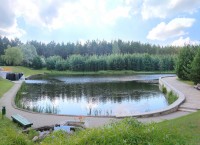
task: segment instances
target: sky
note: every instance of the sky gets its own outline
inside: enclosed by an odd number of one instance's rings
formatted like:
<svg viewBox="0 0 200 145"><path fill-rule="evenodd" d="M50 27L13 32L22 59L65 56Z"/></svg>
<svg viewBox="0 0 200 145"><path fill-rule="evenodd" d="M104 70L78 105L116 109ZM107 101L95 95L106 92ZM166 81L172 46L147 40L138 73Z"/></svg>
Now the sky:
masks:
<svg viewBox="0 0 200 145"><path fill-rule="evenodd" d="M0 0L0 35L8 37L10 39L18 38L23 42L34 40L41 41L47 43L51 41L68 43L66 42L75 42L79 41L83 43L89 40L103 40L110 41L120 39L124 41L138 41L145 43L164 45L182 46L189 44L200 44L200 0Z"/></svg>

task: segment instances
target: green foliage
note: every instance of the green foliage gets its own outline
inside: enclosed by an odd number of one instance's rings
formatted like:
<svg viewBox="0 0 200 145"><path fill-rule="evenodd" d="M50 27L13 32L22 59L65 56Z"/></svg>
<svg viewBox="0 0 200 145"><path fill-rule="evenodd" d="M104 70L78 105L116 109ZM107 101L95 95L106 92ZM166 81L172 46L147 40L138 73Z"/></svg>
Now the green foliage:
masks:
<svg viewBox="0 0 200 145"><path fill-rule="evenodd" d="M192 63L191 74L191 79L195 84L200 83L200 47Z"/></svg>
<svg viewBox="0 0 200 145"><path fill-rule="evenodd" d="M2 55L2 59L7 63L5 64L12 65L20 65L22 63L23 59L23 54L20 48L18 47L10 47L5 50L5 55Z"/></svg>
<svg viewBox="0 0 200 145"><path fill-rule="evenodd" d="M120 52L119 46L117 41L114 41L112 45L112 53L115 54L119 54Z"/></svg>
<svg viewBox="0 0 200 145"><path fill-rule="evenodd" d="M37 52L35 47L34 46L29 44L24 44L26 45L20 45L19 47L21 48L23 55L23 66L31 66L35 57L37 56Z"/></svg>
<svg viewBox="0 0 200 145"><path fill-rule="evenodd" d="M13 85L13 83L12 82L7 80L0 77L0 87L1 85L0 90L0 98L1 98L3 94L7 92Z"/></svg>
<svg viewBox="0 0 200 145"><path fill-rule="evenodd" d="M46 66L48 70L55 70L55 66L57 62L62 60L63 59L59 56L52 56L46 59Z"/></svg>
<svg viewBox="0 0 200 145"><path fill-rule="evenodd" d="M27 135L29 140L32 140L34 137L39 135L39 132L33 129L31 129L29 130Z"/></svg>
<svg viewBox="0 0 200 145"><path fill-rule="evenodd" d="M21 129L17 128L11 121L6 118L2 119L0 117L0 145L29 145L34 144L26 137L27 136L21 133ZM0 115L1 117L1 113Z"/></svg>
<svg viewBox="0 0 200 145"><path fill-rule="evenodd" d="M179 78L184 80L188 80L190 79L191 69L191 64L194 58L196 49L192 47L188 46L185 47L181 50L179 55L178 58L176 65L176 72Z"/></svg>
<svg viewBox="0 0 200 145"><path fill-rule="evenodd" d="M32 67L35 69L41 69L43 67L43 63L41 57L39 56L35 56L33 59L32 63Z"/></svg>
<svg viewBox="0 0 200 145"><path fill-rule="evenodd" d="M64 60L60 60L56 62L55 67L56 70L61 71L68 69L69 65L68 67L68 62Z"/></svg>
<svg viewBox="0 0 200 145"><path fill-rule="evenodd" d="M184 137L181 136L181 133L177 133L173 128L165 129L158 128L156 124L144 124L140 123L134 119L132 118L127 118L123 120L100 128L96 128L88 129L81 131L72 135L68 136L63 132L62 131L53 133L53 134L45 139L41 144L44 145L58 144L75 145L73 144L82 145L95 145L100 144L104 145L109 144L119 145L140 144L161 144L165 145L172 144L185 144Z"/></svg>
<svg viewBox="0 0 200 145"><path fill-rule="evenodd" d="M162 47L157 45L143 44L144 43L130 41L126 42L119 39L114 41L108 42L104 40L102 41L96 40L86 41L86 43L82 44L80 42L74 43L67 42L60 44L61 43L56 43L53 41L47 44L35 41L30 41L29 44L35 45L38 55L42 55L46 57L46 58L54 55L58 55L65 59L72 55L77 54L84 56L85 55L90 55L88 56L95 55L100 55L121 54L133 54L138 53L143 54L145 53L159 55L173 55L178 53L180 49L181 48L169 46Z"/></svg>
<svg viewBox="0 0 200 145"><path fill-rule="evenodd" d="M190 145L199 145L200 141L200 136L199 138L200 132L200 111L197 111L199 112L189 114L182 117L166 121L161 122L157 124L160 129L172 129L176 131L178 133L185 137L185 144ZM176 144L178 144L177 142Z"/></svg>
<svg viewBox="0 0 200 145"><path fill-rule="evenodd" d="M167 94L167 91L166 86L165 88L163 84L162 88L162 92L165 94Z"/></svg>
<svg viewBox="0 0 200 145"><path fill-rule="evenodd" d="M26 93L27 92L27 88L25 82L23 82L20 88L17 93L15 99L14 97L15 101L14 99L15 103L15 105L20 108L23 108L22 103L19 101L21 101L21 97L23 97L23 93Z"/></svg>
<svg viewBox="0 0 200 145"><path fill-rule="evenodd" d="M167 92L167 99L169 104L171 104L175 102L178 98L177 95L175 95L171 90L168 94Z"/></svg>
<svg viewBox="0 0 200 145"><path fill-rule="evenodd" d="M87 56L75 55L71 55L68 59L64 60L61 57L57 56L52 56L48 58L47 57L46 63L47 69L52 70L59 70L84 71L92 71L113 70L123 70L144 71L173 71L174 69L175 60L175 56L168 55L166 56L153 55L145 54L110 54L112 55L96 56L98 55Z"/></svg>
<svg viewBox="0 0 200 145"><path fill-rule="evenodd" d="M79 55L73 55L68 58L69 69L73 71L84 71L85 69L85 63L86 57Z"/></svg>
<svg viewBox="0 0 200 145"><path fill-rule="evenodd" d="M108 67L106 67L110 70L121 70L125 69L125 66L124 59L123 55L119 54L114 54L112 55L111 55L107 57L107 61Z"/></svg>

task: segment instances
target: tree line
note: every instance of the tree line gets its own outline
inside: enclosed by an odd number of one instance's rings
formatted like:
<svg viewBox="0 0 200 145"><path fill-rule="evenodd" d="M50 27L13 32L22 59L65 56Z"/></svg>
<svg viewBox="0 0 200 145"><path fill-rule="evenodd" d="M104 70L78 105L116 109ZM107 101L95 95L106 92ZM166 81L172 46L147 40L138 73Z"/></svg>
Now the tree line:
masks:
<svg viewBox="0 0 200 145"><path fill-rule="evenodd" d="M159 46L154 46L147 44L142 44L138 42L124 42L120 40L111 42L103 41L87 41L85 44L77 43L76 44L72 43L62 44L51 42L47 44L36 42L38 41L31 41L24 44L18 39L12 40L5 38L0 37L0 48L6 47L3 53L1 51L1 57L0 61L1 65L21 65L38 69L45 67L50 70L60 70L83 71L89 71L112 70L122 70L145 71L169 71L174 70L175 63L175 59L176 55L171 55L177 53L177 48L174 48L171 52L171 47L162 48Z"/></svg>
<svg viewBox="0 0 200 145"><path fill-rule="evenodd" d="M111 42L94 40L92 41L88 41L82 45L80 42L74 43L59 43L51 42L46 44L41 42L33 41L26 42L25 44L18 39L10 40L5 37L0 37L0 65L20 65L34 68L39 69L45 67L51 70L61 70L84 71L114 70L123 70L146 71L168 71L173 70L176 66L176 71L179 78L199 82L199 64L199 46L192 46L176 47L168 46L164 47L153 45L147 44L143 44L139 42L125 42L121 40L113 41Z"/></svg>
<svg viewBox="0 0 200 145"><path fill-rule="evenodd" d="M177 58L173 55L159 56L161 55L140 54L113 54L109 55L104 55L100 56L94 55L90 56L72 55L67 59L64 59L59 56L52 56L47 58L46 61L46 65L47 69L52 70L61 70L82 71L90 71L111 70L123 70L144 71L170 71L174 70L175 62L175 58Z"/></svg>
<svg viewBox="0 0 200 145"><path fill-rule="evenodd" d="M185 46L180 52L178 56L178 58L176 64L176 72L179 78L183 80L192 80L195 84L200 83L200 48L199 46L193 47L195 46Z"/></svg>
<svg viewBox="0 0 200 145"><path fill-rule="evenodd" d="M44 43L32 40L33 41L27 41L26 43L22 43L19 39L9 40L8 38L0 36L0 55L4 55L5 53L5 49L9 48L7 47L9 46L13 47L23 45L28 46L33 45L31 46L35 47L36 51L39 56L43 56L46 58L54 55L58 55L65 59L74 54L87 55L107 55L115 53L126 54L142 53L155 54L159 55L159 54L163 55L168 54L177 54L180 48L176 47L168 46L162 47L158 45L152 45L147 43L145 44L139 42L129 41L115 40L110 42L103 40L102 41L98 40L86 41L83 45L80 41L75 43L71 42L63 43L65 42L59 43L55 43L57 42L52 41L48 43Z"/></svg>

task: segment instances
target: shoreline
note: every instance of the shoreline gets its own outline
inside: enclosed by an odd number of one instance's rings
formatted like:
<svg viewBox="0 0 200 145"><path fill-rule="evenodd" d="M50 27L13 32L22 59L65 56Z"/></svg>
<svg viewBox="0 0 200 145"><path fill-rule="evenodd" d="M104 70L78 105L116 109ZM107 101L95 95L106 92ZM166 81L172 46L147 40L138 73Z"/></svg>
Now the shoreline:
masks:
<svg viewBox="0 0 200 145"><path fill-rule="evenodd" d="M6 116L11 119L11 115L18 114L22 115L23 116L32 122L33 122L33 128L39 127L47 125L52 125L57 124L64 121L68 120L77 121L79 116L55 115L56 114L43 114L34 112L30 112L22 110L17 108L17 110L13 105L13 100L19 88L20 88L21 82L17 81L19 82L14 82L14 86L6 93L3 96L0 100L0 105L2 106L6 106L7 110L7 112ZM173 119L182 116L192 113L188 111L180 111L180 110L176 108L175 112L167 114L163 113L159 113L156 115L151 115L143 116L143 118L137 118L142 115L138 113L138 117L131 114L127 116L123 116L122 118L127 117L135 117L140 121L145 123L150 122L159 122L165 120ZM98 117L92 116L85 116L84 119L87 125L86 126L90 128L93 127L97 127L102 126L111 122L121 120L121 117L117 118L118 117L104 117L100 116ZM187 90L188 88L190 89L196 93L193 87L192 87L177 80L176 77L164 77L165 81L171 85L176 88L177 86L177 90L182 91ZM185 106L183 105L188 102L187 101L188 95L186 95L186 101L180 106ZM200 98L199 96L199 100L200 102ZM200 110L200 106L199 104L199 108Z"/></svg>

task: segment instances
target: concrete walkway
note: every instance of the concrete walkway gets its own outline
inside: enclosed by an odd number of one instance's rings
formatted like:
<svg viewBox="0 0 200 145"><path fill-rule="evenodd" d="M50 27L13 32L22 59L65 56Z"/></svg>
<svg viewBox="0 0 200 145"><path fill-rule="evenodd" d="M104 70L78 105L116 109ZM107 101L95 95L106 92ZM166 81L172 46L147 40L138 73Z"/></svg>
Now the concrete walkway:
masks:
<svg viewBox="0 0 200 145"><path fill-rule="evenodd" d="M13 101L14 97L20 87L22 82L20 81L19 82L15 82L14 86L9 91L3 95L3 97L0 99L0 106L6 106L7 112L6 116L11 119L11 115L13 115L13 114L19 114L23 116L29 120L30 122L33 122L33 126L35 128L36 127L46 126L46 125L54 125L68 120L75 120L78 121L79 120L78 117L73 117L73 116L64 116L64 115L40 114L40 113L27 112L28 112L15 108L14 105L12 104L14 101ZM200 109L200 91L198 91L191 86L178 81L176 77L162 78L165 79L166 82L176 88L178 90L185 94L186 97L186 100L185 103L181 105L180 111L178 111L164 116L157 116L158 117L138 118L139 121L141 121L141 122L158 122L171 119L186 115L192 112L190 110L188 112L187 107L188 109L193 109L192 111L194 110ZM113 121L117 121L121 119L113 118L112 117L85 117L84 120L86 122L86 125L87 127L98 127L98 126L102 126ZM181 110L181 108L186 108L185 110Z"/></svg>

